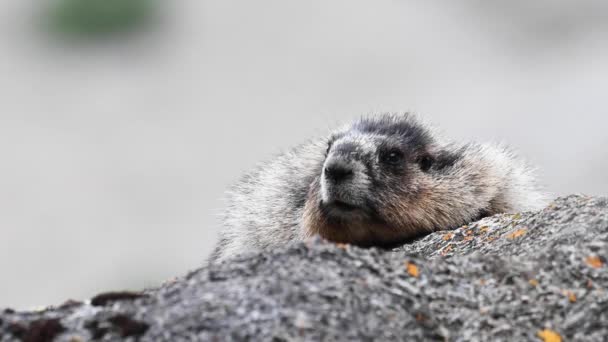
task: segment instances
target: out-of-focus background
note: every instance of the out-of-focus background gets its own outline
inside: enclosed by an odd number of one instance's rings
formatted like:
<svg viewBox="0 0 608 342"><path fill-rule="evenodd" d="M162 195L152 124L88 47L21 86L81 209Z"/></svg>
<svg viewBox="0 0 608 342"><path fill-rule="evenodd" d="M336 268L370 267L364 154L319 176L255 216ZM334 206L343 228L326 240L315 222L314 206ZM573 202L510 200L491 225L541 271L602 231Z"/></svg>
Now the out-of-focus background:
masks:
<svg viewBox="0 0 608 342"><path fill-rule="evenodd" d="M21 308L60 303L69 298L86 299L102 290L137 289L155 285L203 264L216 239L224 189L257 162L359 115L385 111L413 111L442 128L447 135L459 139L506 141L538 167L546 188L555 193L608 194L608 9L605 0L512 0L507 2L467 1L294 1L276 0L243 1L65 0L7 0L0 7L0 306Z"/></svg>

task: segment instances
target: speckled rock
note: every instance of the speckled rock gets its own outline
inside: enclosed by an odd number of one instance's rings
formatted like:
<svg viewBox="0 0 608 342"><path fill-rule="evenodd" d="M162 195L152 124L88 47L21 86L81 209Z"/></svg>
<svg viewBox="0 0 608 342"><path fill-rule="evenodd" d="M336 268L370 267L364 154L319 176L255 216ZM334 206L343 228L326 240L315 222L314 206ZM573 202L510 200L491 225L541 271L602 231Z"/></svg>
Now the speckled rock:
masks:
<svg viewBox="0 0 608 342"><path fill-rule="evenodd" d="M85 303L68 302L62 306L35 312L0 311L0 341L51 341L126 340L159 341L203 340L208 341L244 340L269 341L351 340L530 341L554 340L605 341L608 334L608 199L572 195L559 199L540 212L497 215L448 232L437 232L393 251L384 251L332 244L316 239L269 253L243 256L223 263L206 266L154 289L140 293L105 293Z"/></svg>

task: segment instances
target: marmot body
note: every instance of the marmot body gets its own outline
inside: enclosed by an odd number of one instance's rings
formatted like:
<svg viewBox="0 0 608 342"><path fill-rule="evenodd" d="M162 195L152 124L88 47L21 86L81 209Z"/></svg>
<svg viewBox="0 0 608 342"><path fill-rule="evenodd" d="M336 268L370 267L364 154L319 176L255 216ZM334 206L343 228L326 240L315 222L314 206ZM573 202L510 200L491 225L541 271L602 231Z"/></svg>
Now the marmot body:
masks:
<svg viewBox="0 0 608 342"><path fill-rule="evenodd" d="M443 141L435 136L431 130L410 115L384 115L361 119L323 139L303 144L246 174L230 191L219 243L211 257L212 260L223 260L237 254L258 250L272 249L318 234L331 241L363 246L396 247L415 237L439 230L455 228L482 217L504 212L536 210L545 205L546 197L537 186L531 169L504 147L484 144L459 144Z"/></svg>

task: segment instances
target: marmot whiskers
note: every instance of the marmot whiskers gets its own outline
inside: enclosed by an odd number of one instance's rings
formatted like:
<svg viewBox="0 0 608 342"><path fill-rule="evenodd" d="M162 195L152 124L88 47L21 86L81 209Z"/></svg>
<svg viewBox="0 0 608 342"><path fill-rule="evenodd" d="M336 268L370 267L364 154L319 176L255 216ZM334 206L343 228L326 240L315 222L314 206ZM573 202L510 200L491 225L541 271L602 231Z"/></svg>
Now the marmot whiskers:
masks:
<svg viewBox="0 0 608 342"><path fill-rule="evenodd" d="M384 114L360 119L327 137L301 145L246 174L230 191L219 243L211 257L212 260L223 260L237 254L256 250L273 249L317 234L330 241L353 244L360 246L395 247L415 237L438 230L454 228L480 218L498 213L540 209L545 204L546 196L537 186L531 169L503 146L473 143L459 144L442 141L428 128L411 115Z"/></svg>

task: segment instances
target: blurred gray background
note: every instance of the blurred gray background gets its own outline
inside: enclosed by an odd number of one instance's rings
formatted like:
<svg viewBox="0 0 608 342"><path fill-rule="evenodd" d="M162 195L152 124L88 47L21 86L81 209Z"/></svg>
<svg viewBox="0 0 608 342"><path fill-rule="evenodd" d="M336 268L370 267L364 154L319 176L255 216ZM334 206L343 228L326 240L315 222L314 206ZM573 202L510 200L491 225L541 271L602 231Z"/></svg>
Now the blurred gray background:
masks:
<svg viewBox="0 0 608 342"><path fill-rule="evenodd" d="M459 139L506 141L539 168L542 181L552 193L608 194L608 133L608 1L515 0L500 2L474 1L271 1L189 0L137 3L125 20L86 26L101 17L96 12L57 17L56 13L71 13L69 1L15 0L0 4L0 213L0 307L26 308L60 303L69 298L86 299L102 290L135 289L151 286L200 266L216 241L224 189L257 162L359 115L385 111L413 111L442 128L447 135Z"/></svg>

